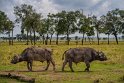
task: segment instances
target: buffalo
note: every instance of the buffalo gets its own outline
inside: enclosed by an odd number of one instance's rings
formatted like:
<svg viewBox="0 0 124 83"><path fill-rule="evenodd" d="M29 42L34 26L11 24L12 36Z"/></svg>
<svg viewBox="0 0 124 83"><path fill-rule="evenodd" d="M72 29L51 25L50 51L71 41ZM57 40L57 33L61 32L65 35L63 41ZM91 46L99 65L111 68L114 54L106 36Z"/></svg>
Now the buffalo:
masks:
<svg viewBox="0 0 124 83"><path fill-rule="evenodd" d="M27 67L29 71L32 71L32 65L33 61L38 61L42 62L47 61L47 65L45 69L46 70L48 70L48 68L51 62L53 66L53 70L55 70L55 63L52 57L52 49L48 48L43 48L32 46L33 47L29 47L24 50L20 55L16 55L12 58L11 63L14 64L18 63L19 62L26 61L27 63Z"/></svg>
<svg viewBox="0 0 124 83"><path fill-rule="evenodd" d="M86 68L85 71L89 71L90 65L91 62L95 60L98 60L103 61L107 60L107 57L105 55L102 51L100 52L95 50L95 49L87 47L83 47L85 48L71 48L65 51L62 57L62 61L64 59L63 66L62 67L62 71L64 71L64 68L67 63L69 63L69 66L72 72L74 72L73 68L72 67L72 62L76 63L76 64L80 62L84 62L86 64ZM64 57L64 55L65 56L65 60Z"/></svg>

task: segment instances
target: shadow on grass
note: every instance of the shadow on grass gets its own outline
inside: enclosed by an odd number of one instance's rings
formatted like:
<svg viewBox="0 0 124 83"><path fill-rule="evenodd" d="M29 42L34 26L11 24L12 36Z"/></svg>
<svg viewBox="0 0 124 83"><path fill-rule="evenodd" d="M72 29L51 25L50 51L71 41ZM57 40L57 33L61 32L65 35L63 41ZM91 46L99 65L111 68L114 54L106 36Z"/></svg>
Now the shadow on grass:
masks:
<svg viewBox="0 0 124 83"><path fill-rule="evenodd" d="M87 71L89 72L85 71L74 71L74 72L67 70L69 71L65 70L67 71L54 71L57 73L72 73L70 72L75 73L86 72L88 73L93 72L95 71Z"/></svg>
<svg viewBox="0 0 124 83"><path fill-rule="evenodd" d="M50 73L59 73L57 74L62 73L60 74L64 73L62 74L67 73L79 73L77 74L84 73L94 73L103 72L98 70L89 71L89 72L81 70L77 71L79 70L76 71L76 70L73 72L69 70L62 71L60 70L52 71L54 70L35 70L31 71L25 70L8 70L6 71L0 71L1 72L2 72L15 73L13 72L18 73L24 73L22 72L27 73L25 72L29 73L27 72L32 73L45 73L43 72ZM116 72L123 73L124 71L123 70L119 70L113 71L111 70L106 72L113 72L111 73Z"/></svg>
<svg viewBox="0 0 124 83"><path fill-rule="evenodd" d="M6 71L0 71L3 72L45 72L47 70L35 70L31 71L25 70L10 70Z"/></svg>
<svg viewBox="0 0 124 83"><path fill-rule="evenodd" d="M75 71L73 72L68 70L64 71L59 71L47 70L35 70L31 71L25 70L10 70L6 71L0 71L3 72L48 72L61 73L77 73L86 72L87 73L96 72L98 71L87 71L89 72L85 71Z"/></svg>

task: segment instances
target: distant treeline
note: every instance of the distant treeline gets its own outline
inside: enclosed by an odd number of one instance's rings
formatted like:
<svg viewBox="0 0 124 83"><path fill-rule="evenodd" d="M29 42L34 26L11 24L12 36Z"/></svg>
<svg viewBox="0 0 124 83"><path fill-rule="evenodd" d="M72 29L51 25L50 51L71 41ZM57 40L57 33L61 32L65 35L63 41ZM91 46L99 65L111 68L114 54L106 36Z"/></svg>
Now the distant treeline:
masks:
<svg viewBox="0 0 124 83"><path fill-rule="evenodd" d="M83 10L70 11L66 11L64 10L55 14L53 14L49 13L45 19L42 15L42 13L37 13L35 9L33 9L33 6L25 4L22 4L22 5L14 7L14 13L16 18L14 22L11 21L3 11L0 11L0 33L9 35L7 36L9 37L5 37L2 39L8 39L10 45L13 45L13 40L17 39L19 41L23 40L28 42L26 43L28 46L30 40L31 42L31 44L35 45L37 40L43 39L42 40L43 44L47 45L48 43L48 41L50 41L50 45L53 38L53 34L57 35L56 36L56 45L60 44L59 43L58 39L65 39L68 46L71 40L70 35L75 33L76 32L80 32L78 33L82 34L82 38L80 38L83 46L85 40L88 39L89 41L93 40L92 36L97 35L97 37L96 37L98 45L101 38L100 39L100 34L105 34L109 37L105 38L102 39L106 40L107 39L109 45L110 37L110 35L113 35L115 38L117 45L118 43L118 34L124 34L124 10L117 9L109 11L104 15L102 15L98 20L98 17L94 15L84 15ZM21 29L21 34L17 34L16 38L14 37L13 36L13 30L15 26L16 26L19 25L22 27L18 27ZM75 40L77 41L79 40L79 36L75 36ZM63 38L59 38L60 35L67 35ZM38 36L36 35L37 33L38 35ZM122 37L123 39L123 36Z"/></svg>

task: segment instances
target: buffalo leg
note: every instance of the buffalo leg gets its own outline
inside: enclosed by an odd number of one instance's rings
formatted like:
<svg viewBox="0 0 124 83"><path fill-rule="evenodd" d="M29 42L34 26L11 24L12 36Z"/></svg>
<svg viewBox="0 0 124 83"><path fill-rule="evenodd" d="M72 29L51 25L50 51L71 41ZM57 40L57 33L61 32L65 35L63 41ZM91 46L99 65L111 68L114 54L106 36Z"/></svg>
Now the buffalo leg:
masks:
<svg viewBox="0 0 124 83"><path fill-rule="evenodd" d="M85 61L85 62L87 69L86 67L85 71L89 71L90 65L89 61Z"/></svg>
<svg viewBox="0 0 124 83"><path fill-rule="evenodd" d="M74 71L72 67L72 61L69 61L69 66L72 72L74 72Z"/></svg>
<svg viewBox="0 0 124 83"><path fill-rule="evenodd" d="M47 68L46 66L45 70L48 70L49 64L50 66L50 61L47 61Z"/></svg>
<svg viewBox="0 0 124 83"><path fill-rule="evenodd" d="M32 72L32 62L30 62L29 66L30 64L30 69Z"/></svg>
<svg viewBox="0 0 124 83"><path fill-rule="evenodd" d="M63 62L62 71L64 71L64 68L67 63L67 61L65 61Z"/></svg>
<svg viewBox="0 0 124 83"><path fill-rule="evenodd" d="M32 71L32 62L27 62L27 67L29 71Z"/></svg>
<svg viewBox="0 0 124 83"><path fill-rule="evenodd" d="M52 59L51 62L53 66L53 70L55 70L55 63Z"/></svg>

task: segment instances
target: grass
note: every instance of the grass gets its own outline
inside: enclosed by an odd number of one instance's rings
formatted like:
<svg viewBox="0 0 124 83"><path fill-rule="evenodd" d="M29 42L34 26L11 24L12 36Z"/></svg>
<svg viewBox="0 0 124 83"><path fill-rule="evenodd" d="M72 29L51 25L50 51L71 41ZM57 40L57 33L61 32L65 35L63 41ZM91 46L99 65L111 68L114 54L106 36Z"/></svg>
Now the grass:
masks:
<svg viewBox="0 0 124 83"><path fill-rule="evenodd" d="M26 83L24 82L20 82L16 80L10 78L8 79L9 78L0 77L0 83Z"/></svg>
<svg viewBox="0 0 124 83"><path fill-rule="evenodd" d="M38 46L44 47L48 47L53 49L54 53L53 57L56 63L56 70L54 73L52 70L52 65L50 65L50 67L48 71L43 71L46 65L46 62L43 63L39 62L34 62L33 64L33 68L34 72L28 72L27 68L26 67L26 62L22 62L14 65L12 64L10 64L11 59L14 55L15 54L20 54L25 48L31 46L29 45L23 45L20 43L15 42L17 43L13 46L10 46L6 43L1 43L0 48L0 71L16 72L22 74L27 75L27 76L36 78L36 83L75 83L94 83L98 81L100 82L98 83L124 83L124 78L123 80L124 72L124 42L120 42L119 45L117 45L113 42L109 45L108 45L104 42L99 45L94 44L92 45L88 44L82 45L74 45L74 41L73 44L71 41L71 45L62 45L64 44L58 45L46 45L48 46L38 44ZM92 62L91 65L90 72L84 72L85 67L85 63L73 64L73 70L74 68L75 72L70 72L68 65L66 65L65 70L65 72L61 72L61 69L63 61L61 60L63 52L68 49L70 48L74 48L77 47L91 47L97 50L103 51L106 55L108 58L108 60L104 62L96 61ZM0 78L3 82L1 83L11 83L10 81L10 80L13 81L12 83L18 83L18 81L10 79L2 78Z"/></svg>

